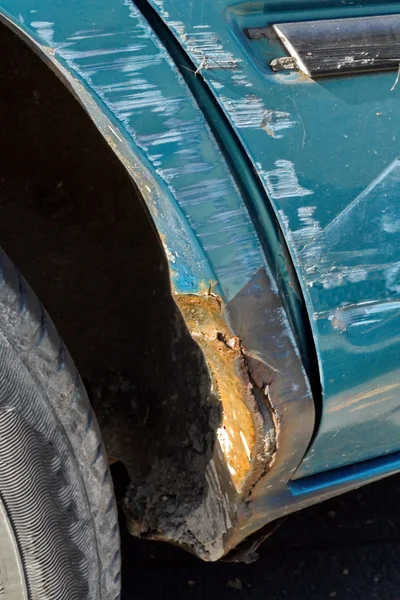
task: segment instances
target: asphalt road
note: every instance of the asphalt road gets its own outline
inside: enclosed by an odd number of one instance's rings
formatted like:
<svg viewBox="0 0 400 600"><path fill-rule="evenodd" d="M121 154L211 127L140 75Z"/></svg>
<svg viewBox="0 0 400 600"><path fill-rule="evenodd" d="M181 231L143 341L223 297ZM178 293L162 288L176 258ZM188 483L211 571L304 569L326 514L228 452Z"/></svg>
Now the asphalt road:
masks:
<svg viewBox="0 0 400 600"><path fill-rule="evenodd" d="M249 565L228 563L206 564L173 547L134 540L123 532L123 587L122 600L201 600L245 599L250 600L319 600L332 598L350 600L400 600L400 476L394 476L365 488L311 508L288 518L274 535L260 549L258 561Z"/></svg>

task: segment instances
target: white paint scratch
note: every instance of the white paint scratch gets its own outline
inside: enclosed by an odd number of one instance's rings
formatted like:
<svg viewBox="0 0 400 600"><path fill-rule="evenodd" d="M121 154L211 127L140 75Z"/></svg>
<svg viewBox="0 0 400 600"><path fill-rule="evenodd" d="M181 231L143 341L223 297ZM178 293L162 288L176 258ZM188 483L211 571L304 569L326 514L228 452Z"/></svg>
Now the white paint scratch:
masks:
<svg viewBox="0 0 400 600"><path fill-rule="evenodd" d="M321 233L322 229L319 223L313 216L317 206L306 206L304 207L299 207L297 211L300 222L304 225L302 228L293 232L293 237L298 245L304 245L309 243L316 239L320 233Z"/></svg>
<svg viewBox="0 0 400 600"><path fill-rule="evenodd" d="M220 82L216 80L212 79L214 80L210 80L211 83L214 88L215 89L217 90L225 88L224 87L224 85Z"/></svg>
<svg viewBox="0 0 400 600"><path fill-rule="evenodd" d="M199 57L208 57L208 64L207 68L211 69L216 68L225 68L235 69L241 61L234 56L232 52L224 50L223 44L222 43L216 34L208 29L202 29L186 34L185 40L189 54ZM176 24L173 22L172 26L176 29Z"/></svg>
<svg viewBox="0 0 400 600"><path fill-rule="evenodd" d="M400 267L400 263L398 262L392 265L384 270L384 274L385 278L386 286L389 291L394 292L399 295L400 291L400 279L399 275Z"/></svg>
<svg viewBox="0 0 400 600"><path fill-rule="evenodd" d="M376 325L380 323L384 315L389 312L398 312L400 308L400 302L376 302L374 303L367 303L353 307L345 307L336 309L328 318L334 328L343 332L350 328L357 327ZM320 318L326 315L320 315L319 318Z"/></svg>
<svg viewBox="0 0 400 600"><path fill-rule="evenodd" d="M275 169L267 172L264 171L261 173L265 181L270 196L274 199L281 199L295 197L301 197L313 194L313 192L301 186L293 164L291 161L282 159L275 162Z"/></svg>
<svg viewBox="0 0 400 600"><path fill-rule="evenodd" d="M394 83L390 90L390 91L394 91L399 81L400 75L400 62L399 65L396 78Z"/></svg>
<svg viewBox="0 0 400 600"><path fill-rule="evenodd" d="M289 113L281 111L274 111L266 108L261 98L254 94L250 94L238 100L233 100L223 96L220 99L230 116L235 126L240 129L243 128L255 129L262 128L269 136L277 138L283 138L281 131L288 129L296 125L296 121L292 120Z"/></svg>
<svg viewBox="0 0 400 600"><path fill-rule="evenodd" d="M248 79L244 72L241 69L238 73L234 73L231 77L233 84L238 86L245 87L253 87L253 85Z"/></svg>

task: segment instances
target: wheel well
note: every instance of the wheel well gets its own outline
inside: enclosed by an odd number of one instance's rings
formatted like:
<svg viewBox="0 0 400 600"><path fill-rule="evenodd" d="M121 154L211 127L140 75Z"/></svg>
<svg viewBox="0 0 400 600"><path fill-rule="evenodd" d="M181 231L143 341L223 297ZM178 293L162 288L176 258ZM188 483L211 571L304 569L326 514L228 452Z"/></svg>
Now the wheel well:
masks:
<svg viewBox="0 0 400 600"><path fill-rule="evenodd" d="M203 499L207 491L205 472L213 454L217 431L221 418L220 403L211 390L211 379L199 346L194 342L172 297L167 262L157 235L138 193L128 174L80 105L68 90L36 55L4 25L0 25L0 122L3 138L0 148L0 244L16 264L48 310L89 388L110 455L123 460L131 476L130 507L144 532L143 518L150 500L155 508L162 497L164 511L156 511L152 528L163 527L162 519L170 519L170 535ZM186 544L198 543L192 533L188 533ZM174 486L171 490L171 472L174 476Z"/></svg>
<svg viewBox="0 0 400 600"><path fill-rule="evenodd" d="M114 364L121 368L131 368L133 348L141 340L144 355L151 331L146 315L156 314L155 307L169 291L168 269L161 247L130 178L83 110L64 86L30 49L5 27L1 26L0 46L3 59L0 66L1 88L0 121L3 136L0 161L1 244L17 264L51 314L84 376L88 376L93 366L106 371ZM134 355L141 373L145 359L136 351Z"/></svg>

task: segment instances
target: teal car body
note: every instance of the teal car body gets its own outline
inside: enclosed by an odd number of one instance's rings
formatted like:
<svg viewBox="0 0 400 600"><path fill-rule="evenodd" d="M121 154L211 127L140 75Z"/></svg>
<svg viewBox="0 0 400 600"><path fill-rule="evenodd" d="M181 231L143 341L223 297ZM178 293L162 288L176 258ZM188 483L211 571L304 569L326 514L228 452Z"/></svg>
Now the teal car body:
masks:
<svg viewBox="0 0 400 600"><path fill-rule="evenodd" d="M222 301L227 322L240 341L251 368L253 384L269 392L279 443L272 465L259 471L247 489L251 515L232 541L231 546L269 522L297 509L400 470L400 128L399 123L400 87L395 80L400 57L391 69L313 79L294 69L274 71L270 62L288 54L277 36L267 34L274 24L400 14L400 3L294 0L241 1L221 0L136 0L93 1L0 0L1 17L40 54L76 95L137 184L163 242L170 268L174 295L201 295L205 282Z"/></svg>

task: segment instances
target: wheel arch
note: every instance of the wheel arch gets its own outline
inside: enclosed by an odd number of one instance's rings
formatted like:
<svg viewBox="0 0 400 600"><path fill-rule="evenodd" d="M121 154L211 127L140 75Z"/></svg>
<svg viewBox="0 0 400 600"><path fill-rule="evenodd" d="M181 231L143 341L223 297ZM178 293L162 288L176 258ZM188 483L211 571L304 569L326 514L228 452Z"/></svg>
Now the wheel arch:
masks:
<svg viewBox="0 0 400 600"><path fill-rule="evenodd" d="M171 283L177 293L196 293L204 286L204 282L215 280L215 276L200 246L192 229L180 210L172 193L166 188L165 183L150 165L145 153L137 145L132 137L125 129L122 122L117 120L105 102L83 81L81 76L50 46L43 41L34 29L28 28L18 21L20 15L12 15L2 10L0 5L0 20L20 37L42 60L53 72L73 95L88 115L112 150L128 172L159 237L164 249L170 267ZM175 256L179 256L180 260L176 261Z"/></svg>
<svg viewBox="0 0 400 600"><path fill-rule="evenodd" d="M289 323L279 300L278 290L261 250L258 238L245 206L203 117L164 49L151 38L153 54L145 56L159 65L155 80L142 80L144 95L128 106L119 94L131 66L133 73L138 64L128 65L124 57L140 39L132 40L129 32L125 32L125 47L111 60L113 48L90 47L90 36L85 29L66 35L53 22L52 9L46 22L42 17L50 5L44 2L28 23L29 3L21 0L11 15L7 1L0 3L0 19L17 33L48 65L75 96L126 169L137 188L161 241L168 262L172 293L193 338L201 348L223 407L226 421L219 429L219 437L207 481L212 493L212 502L222 507L216 520L217 528L204 533L203 549L190 548L204 558L212 560L218 558L267 521L279 516L285 507L276 505L275 494L279 495L305 454L314 427L314 407L308 382ZM139 131L132 124L135 109L140 116L141 102L149 102L148 116L164 113L166 126L162 134L153 130ZM157 76L172 86L175 96L166 97L157 87ZM103 71L114 66L120 79L109 80ZM150 39L149 28L143 24L141 39ZM92 39L104 35L93 23ZM227 441L223 431L229 423L232 440ZM133 10L126 1L123 5L127 18ZM80 36L84 42L78 49L73 46ZM242 418L238 425L234 416L238 410ZM285 378L289 374L294 379L289 387ZM221 500L223 492L228 499L226 506ZM209 510L207 496L202 510ZM202 135L203 148L195 138ZM100 77L93 83L91 72ZM85 60L89 57L93 62L92 68ZM277 435L280 450L277 454Z"/></svg>

